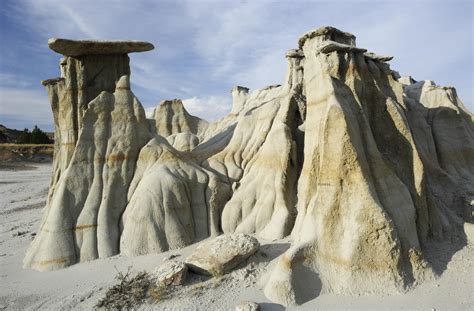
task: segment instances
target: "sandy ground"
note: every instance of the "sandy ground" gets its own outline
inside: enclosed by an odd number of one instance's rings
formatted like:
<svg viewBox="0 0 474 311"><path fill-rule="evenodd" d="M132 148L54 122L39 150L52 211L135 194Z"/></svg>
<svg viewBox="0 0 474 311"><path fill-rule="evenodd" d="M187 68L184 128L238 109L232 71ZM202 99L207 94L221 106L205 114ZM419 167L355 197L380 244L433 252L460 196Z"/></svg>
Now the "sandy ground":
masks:
<svg viewBox="0 0 474 311"><path fill-rule="evenodd" d="M90 310L104 294L107 289L117 283L114 279L118 271L126 272L129 267L136 272L145 270L151 272L171 254L178 255L177 259L184 258L194 249L195 244L179 251L171 251L161 254L141 256L133 258L118 256L75 265L68 268L52 272L39 272L22 269L23 256L39 225L42 209L45 204L51 169L51 165L37 165L35 170L0 170L0 310ZM406 293L389 296L339 296L321 291L318 296L293 310L470 310L474 310L474 245L469 245L462 248L446 243L442 245L436 245L429 254L441 276L435 280L426 282ZM177 289L157 304L146 303L139 308L145 310L232 310L243 300L251 300L259 303L263 310L285 310L282 306L270 302L263 294L260 280L273 259L290 247L289 239L271 242L262 241L261 251L246 262L236 271L217 279L192 275L186 285ZM448 251L455 248L456 252Z"/></svg>

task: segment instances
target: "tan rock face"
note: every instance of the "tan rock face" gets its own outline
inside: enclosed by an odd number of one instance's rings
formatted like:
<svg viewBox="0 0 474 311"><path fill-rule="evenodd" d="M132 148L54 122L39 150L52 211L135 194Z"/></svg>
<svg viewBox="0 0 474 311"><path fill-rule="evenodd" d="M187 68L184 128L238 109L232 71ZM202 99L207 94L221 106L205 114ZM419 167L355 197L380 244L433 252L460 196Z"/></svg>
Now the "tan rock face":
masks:
<svg viewBox="0 0 474 311"><path fill-rule="evenodd" d="M170 261L166 261L161 265L154 271L153 275L156 279L157 286L164 285L162 286L176 285L180 285L184 284L187 274L188 269L185 263L173 260L168 260Z"/></svg>
<svg viewBox="0 0 474 311"><path fill-rule="evenodd" d="M130 75L129 58L126 54L120 54L116 55L85 55L77 57L65 57L60 61L61 78L47 80L43 82L48 92L53 113L55 128L55 154L53 164L53 175L49 195L49 201L55 189L56 184L62 174L68 166L74 152L80 131L82 127L84 114L89 102L96 98L103 91L113 93L120 78L125 75Z"/></svg>
<svg viewBox="0 0 474 311"><path fill-rule="evenodd" d="M238 265L256 252L259 248L259 242L254 237L244 234L226 234L202 243L196 249L186 260L186 264L190 267L190 269L198 273L215 276L218 275L222 275L229 272Z"/></svg>
<svg viewBox="0 0 474 311"><path fill-rule="evenodd" d="M305 45L307 40L312 40L313 42L320 43L326 41L334 41L343 44L355 46L355 42L356 38L352 33L344 32L336 28L329 26L325 26L309 31L304 34L299 38L298 43L300 49Z"/></svg>
<svg viewBox="0 0 474 311"><path fill-rule="evenodd" d="M231 114L215 122L207 122L189 114L179 99L162 101L151 119L146 119L142 107L129 88L129 59L125 53L140 50L137 45L109 47L86 42L63 43L80 56L67 56L61 62L61 77L44 81L52 106L56 129L54 171L49 199L40 229L25 258L25 266L41 270L51 270L79 262L117 254L136 255L160 252L181 247L225 233L222 237L204 242L189 260L195 269L210 274L223 274L256 251L259 244L245 233L276 240L291 234L292 247L278 259L265 287L265 293L271 300L287 305L300 304L317 296L321 289L339 293L393 292L401 290L432 276L432 271L424 256L426 245L436 240L466 241L472 238L471 222L474 181L474 118L459 99L454 88L437 86L433 82L401 77L389 67L390 56L376 55L356 46L354 35L329 27L324 27L304 34L299 41L299 48L287 52L288 69L283 84L252 91L242 87L232 88L233 105ZM109 54L95 54L100 47Z"/></svg>
<svg viewBox="0 0 474 311"><path fill-rule="evenodd" d="M120 226L120 218L127 203L127 190L134 173L139 151L150 137L144 111L139 102L130 90L129 77L124 75L119 81L113 94L102 92L97 98L90 102L83 118L83 125L69 164L59 177L44 215L40 229L24 260L24 265L40 270L50 270L82 261L111 256L119 252Z"/></svg>
<svg viewBox="0 0 474 311"><path fill-rule="evenodd" d="M144 146L139 154L135 173L128 190L128 205L122 217L123 229L120 244L121 252L127 255L137 255L160 252L170 249L177 249L206 238L211 235L217 235L219 231L219 211L228 198L229 188L221 182L216 174L199 166L195 159L190 155L179 151L172 147L165 138L157 135Z"/></svg>
<svg viewBox="0 0 474 311"><path fill-rule="evenodd" d="M198 135L205 131L208 125L208 122L199 118L189 114L184 107L182 101L178 99L166 100L161 102L155 109L153 115L155 122L156 133L162 136L166 137L173 134L184 133L189 133Z"/></svg>
<svg viewBox="0 0 474 311"><path fill-rule="evenodd" d="M468 194L474 180L472 172L472 157L466 157L473 152L472 117L450 89L433 86L410 85L404 86L393 78L393 73L384 62L387 58L374 57L354 48L335 49L326 53L313 53L325 45L322 38L305 38L302 49L305 55L304 74L307 108L305 124L304 163L298 183L298 216L292 233L294 240L292 248L282 257L265 289L267 297L286 305L302 303L298 298L302 291L294 283L299 266L318 276L323 287L338 293L388 292L403 289L414 281L420 282L430 275L430 268L423 258L422 252L425 242L433 236L443 239L459 234L465 206L458 200ZM462 194L457 199L452 196L454 183ZM450 106L445 111L430 110L434 106ZM463 137L464 145L457 145L454 136ZM449 164L439 161L440 157L450 157ZM439 122L425 122L439 115ZM456 151L450 152L443 148L448 145ZM458 128L451 127L450 122L457 122ZM450 144L444 139L451 136Z"/></svg>

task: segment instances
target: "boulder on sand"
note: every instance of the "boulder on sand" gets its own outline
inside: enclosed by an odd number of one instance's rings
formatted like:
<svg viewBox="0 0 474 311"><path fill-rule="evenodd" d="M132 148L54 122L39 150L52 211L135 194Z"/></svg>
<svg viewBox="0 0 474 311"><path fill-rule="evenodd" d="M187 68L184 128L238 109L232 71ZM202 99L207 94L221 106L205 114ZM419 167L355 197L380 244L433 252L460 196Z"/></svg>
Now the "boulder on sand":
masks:
<svg viewBox="0 0 474 311"><path fill-rule="evenodd" d="M246 234L226 234L205 242L199 245L193 253L186 259L186 263L192 271L202 274L209 275L221 275L229 272L239 264L255 253L259 248L259 244L258 240L251 236Z"/></svg>
<svg viewBox="0 0 474 311"><path fill-rule="evenodd" d="M166 261L161 265L154 271L154 275L156 278L156 285L163 285L167 286L172 285L182 285L185 281L188 269L185 263L178 261L174 260Z"/></svg>

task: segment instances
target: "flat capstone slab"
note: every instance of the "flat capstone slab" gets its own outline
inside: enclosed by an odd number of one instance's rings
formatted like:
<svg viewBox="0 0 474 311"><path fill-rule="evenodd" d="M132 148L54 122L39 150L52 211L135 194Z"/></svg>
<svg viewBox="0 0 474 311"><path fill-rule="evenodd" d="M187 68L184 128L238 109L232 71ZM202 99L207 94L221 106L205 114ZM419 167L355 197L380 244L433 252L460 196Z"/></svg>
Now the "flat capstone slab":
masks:
<svg viewBox="0 0 474 311"><path fill-rule="evenodd" d="M97 54L125 54L133 52L142 52L149 51L154 49L154 45L148 42L142 41L134 41L130 40L126 41L112 41L90 40L74 40L58 38L52 38L48 40L48 45L51 50L66 56L96 55Z"/></svg>

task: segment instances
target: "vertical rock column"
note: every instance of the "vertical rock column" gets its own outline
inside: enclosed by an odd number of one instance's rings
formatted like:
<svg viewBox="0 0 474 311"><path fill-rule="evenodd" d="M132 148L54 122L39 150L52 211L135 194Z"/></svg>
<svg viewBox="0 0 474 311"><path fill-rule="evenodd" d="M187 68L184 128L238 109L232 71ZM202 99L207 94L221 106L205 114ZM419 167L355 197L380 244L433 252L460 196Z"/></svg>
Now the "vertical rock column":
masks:
<svg viewBox="0 0 474 311"><path fill-rule="evenodd" d="M232 114L236 114L244 108L245 104L246 101L249 95L249 89L245 87L240 86L236 86L231 89L232 99L232 108L231 112Z"/></svg>
<svg viewBox="0 0 474 311"><path fill-rule="evenodd" d="M420 162L413 150L412 141L400 102L402 96L389 81L390 72L383 63L376 63L365 55L366 50L356 47L354 36L331 27L324 27L305 34L298 42L304 53L304 84L307 101L307 107L305 121L304 162L298 184L298 214L292 233L294 240L292 246L280 259L265 289L265 294L273 301L287 305L300 304L318 295L322 285L328 292L343 293L391 292L400 290L416 281L423 280L426 269L421 253L416 224L416 208L410 193L414 176L414 162ZM386 135L385 144L400 147L400 154L387 151L378 144L378 133L373 128ZM405 161L411 163L400 169L392 164L392 158L396 164ZM385 123L382 130L372 124L381 120Z"/></svg>
<svg viewBox="0 0 474 311"><path fill-rule="evenodd" d="M47 89L53 113L55 128L55 147L53 165L53 173L48 199L48 203L61 174L67 167L74 151L82 124L82 119L88 103L95 98L103 91L114 93L117 81L124 75L130 75L129 57L126 53L146 51L153 49L153 45L147 42L125 41L80 41L61 39L50 39L47 44L54 51L64 55L60 62L61 77L41 82Z"/></svg>
<svg viewBox="0 0 474 311"><path fill-rule="evenodd" d="M74 263L115 255L119 252L120 218L127 203L127 191L134 173L139 151L151 137L144 110L139 101L130 90L128 52L148 50L154 47L150 43L130 42L113 42L50 40L51 49L66 55L61 62L61 78L44 81L43 84L47 87L53 110L56 129L56 146L53 178L48 201L38 234L28 249L24 261L24 266L40 270L50 270L67 266Z"/></svg>
<svg viewBox="0 0 474 311"><path fill-rule="evenodd" d="M288 68L285 83L280 86L273 86L253 92L249 97L247 88L236 87L232 90L233 100L233 110L240 111L243 116L235 132L237 136L242 129L251 133L255 130L249 130L249 126L239 127L246 122L243 118L260 114L262 115L248 123L262 124L269 123L268 133L261 131L259 137L263 136L264 140L253 157L243 158L242 164L248 161L248 165L244 168L242 178L237 181L233 197L228 201L223 210L221 220L224 233L238 232L243 233L255 233L261 237L269 239L276 239L285 237L290 233L294 222L297 178L302 164L302 133L297 129L303 120L301 116L305 108L305 101L302 93L303 85L303 68L301 67L304 57L301 51L293 50L286 54L288 61ZM243 150L249 147L239 147ZM257 94L263 95L260 99Z"/></svg>

